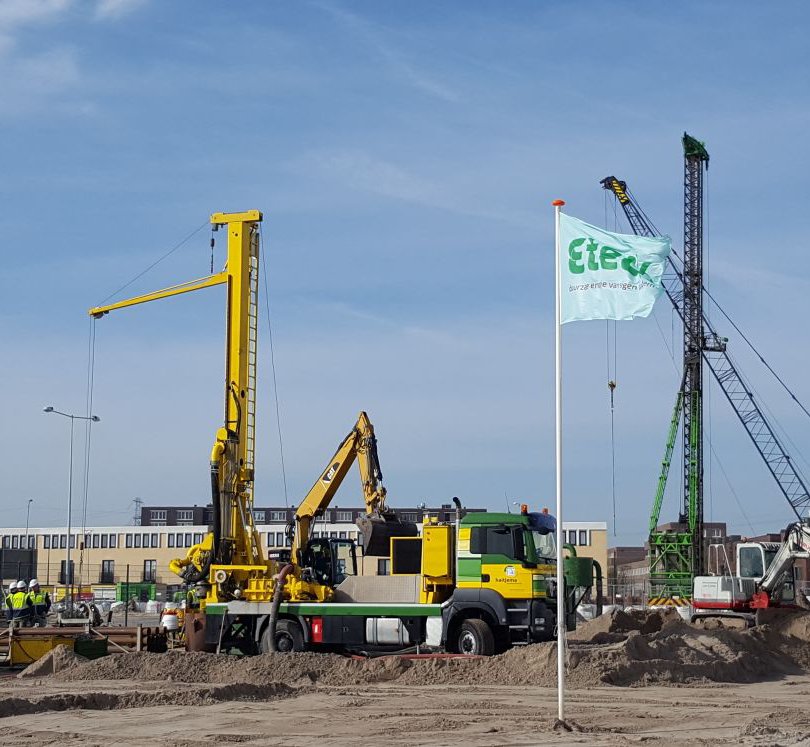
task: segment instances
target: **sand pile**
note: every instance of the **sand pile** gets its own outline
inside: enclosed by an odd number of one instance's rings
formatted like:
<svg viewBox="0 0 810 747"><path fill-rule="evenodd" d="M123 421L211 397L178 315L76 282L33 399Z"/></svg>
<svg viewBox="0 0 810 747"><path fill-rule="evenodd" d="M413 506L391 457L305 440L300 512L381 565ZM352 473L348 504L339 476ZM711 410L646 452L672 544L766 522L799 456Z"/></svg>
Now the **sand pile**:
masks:
<svg viewBox="0 0 810 747"><path fill-rule="evenodd" d="M674 612L615 612L581 626L580 639L569 642L568 681L571 687L587 687L607 684L625 686L719 682L747 683L810 671L810 615L779 619L776 623L748 630L717 629L708 631L688 624ZM546 643L514 648L500 656L476 659L467 658L414 660L394 656L361 660L326 654L269 654L239 659L225 655L173 652L162 654L141 653L113 655L58 671L54 677L64 680L142 680L193 683L252 683L258 685L275 682L291 685L352 685L391 681L408 685L473 684L554 686L556 679L556 643Z"/></svg>
<svg viewBox="0 0 810 747"><path fill-rule="evenodd" d="M17 674L17 678L29 678L46 676L65 671L73 668L80 664L89 661L85 657L78 655L68 645L60 644L38 660L29 665L21 672Z"/></svg>
<svg viewBox="0 0 810 747"><path fill-rule="evenodd" d="M579 625L575 631L569 634L569 640L591 643L608 643L621 641L626 639L630 633L637 631L644 634L648 634L660 631L664 623L670 620L681 619L676 610L629 610L615 609L609 612Z"/></svg>

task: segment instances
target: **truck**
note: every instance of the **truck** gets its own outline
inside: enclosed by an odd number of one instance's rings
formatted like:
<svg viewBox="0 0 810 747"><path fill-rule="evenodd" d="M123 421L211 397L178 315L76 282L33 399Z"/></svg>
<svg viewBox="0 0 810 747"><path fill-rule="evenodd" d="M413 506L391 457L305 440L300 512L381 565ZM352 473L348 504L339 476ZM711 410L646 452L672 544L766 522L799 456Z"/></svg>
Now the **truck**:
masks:
<svg viewBox="0 0 810 747"><path fill-rule="evenodd" d="M727 561L724 569L718 567L716 575L698 576L694 578L692 618L719 617L739 617L750 623L756 622L758 610L774 607L790 609L806 606L806 602L796 594L793 566L796 559L810 557L810 523L805 519L792 524L786 529L784 542L740 542L736 548L736 574L729 574Z"/></svg>
<svg viewBox="0 0 810 747"><path fill-rule="evenodd" d="M390 576L359 575L357 548L352 540L318 538L310 540L306 557L314 565L308 573L317 573L320 581L335 591L326 601L281 601L275 626L271 625L272 602L233 600L205 603L205 640L198 639L198 647L209 651L219 643L219 651L233 642L245 653L280 651L364 652L442 651L470 655L491 655L515 646L554 639L556 628L556 594L566 594L566 629L575 629L578 605L596 588L597 607L601 599L602 573L597 560L578 556L572 546L565 561L565 590L556 589L556 521L548 512L529 512L524 505L520 513L471 512L450 523L428 518L419 537L391 539ZM230 634L239 630L241 643Z"/></svg>
<svg viewBox="0 0 810 747"><path fill-rule="evenodd" d="M465 515L456 498L456 521L425 520L420 535L416 526L402 521L387 507L373 429L364 412L298 508L290 530L291 551L271 558L264 553L253 515L258 324L258 288L261 211L251 210L240 213L215 213L210 218L213 230L226 230L227 254L223 271L202 278L88 310L96 320L115 310L220 285L226 286L226 349L223 424L217 429L209 460L213 516L209 533L183 557L170 561L169 568L181 577L190 590L185 618L186 646L192 650L255 653L263 651L360 651L443 650L465 654L489 655L511 646L552 639L556 624L557 595L565 594L566 628L574 628L577 608L596 583L598 604L601 600L602 571L595 560L577 556L572 545L565 563L565 589L556 588L556 520L546 512L480 513ZM366 553L388 556L392 572L387 577L358 574L358 546L351 540L310 536L313 522L324 511L354 460L358 461L367 513L357 521Z"/></svg>

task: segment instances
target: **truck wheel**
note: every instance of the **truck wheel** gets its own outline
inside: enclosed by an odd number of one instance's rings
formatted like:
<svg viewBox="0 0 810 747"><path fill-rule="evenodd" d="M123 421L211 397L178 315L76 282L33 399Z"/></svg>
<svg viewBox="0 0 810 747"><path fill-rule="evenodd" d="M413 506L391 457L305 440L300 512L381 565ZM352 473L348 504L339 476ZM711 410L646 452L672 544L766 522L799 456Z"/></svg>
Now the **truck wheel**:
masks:
<svg viewBox="0 0 810 747"><path fill-rule="evenodd" d="M302 632L298 623L294 621L284 619L277 622L275 634L276 652L281 653L285 653L300 652L305 650L305 646ZM269 624L262 634L260 645L262 653L271 653L269 637Z"/></svg>
<svg viewBox="0 0 810 747"><path fill-rule="evenodd" d="M472 618L464 621L459 630L456 640L456 649L460 654L489 656L495 653L495 644L493 632L484 620Z"/></svg>

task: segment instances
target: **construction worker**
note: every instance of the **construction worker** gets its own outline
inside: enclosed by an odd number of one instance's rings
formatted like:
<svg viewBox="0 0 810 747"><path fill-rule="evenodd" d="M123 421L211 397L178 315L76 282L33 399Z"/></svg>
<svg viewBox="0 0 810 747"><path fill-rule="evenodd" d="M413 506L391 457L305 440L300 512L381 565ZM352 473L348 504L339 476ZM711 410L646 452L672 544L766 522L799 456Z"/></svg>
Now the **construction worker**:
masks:
<svg viewBox="0 0 810 747"><path fill-rule="evenodd" d="M12 596L16 593L17 581L12 581L9 585L8 591L5 596L6 614L7 619L10 623L14 618L14 615L12 603Z"/></svg>
<svg viewBox="0 0 810 747"><path fill-rule="evenodd" d="M22 580L17 582L16 587L16 591L10 595L11 618L14 625L19 627L26 626L30 620L32 605L27 593L27 586L26 581Z"/></svg>
<svg viewBox="0 0 810 747"><path fill-rule="evenodd" d="M47 616L51 606L51 601L48 593L41 590L38 580L35 578L30 581L28 589L28 597L31 603L33 624L39 626L45 626L47 623Z"/></svg>

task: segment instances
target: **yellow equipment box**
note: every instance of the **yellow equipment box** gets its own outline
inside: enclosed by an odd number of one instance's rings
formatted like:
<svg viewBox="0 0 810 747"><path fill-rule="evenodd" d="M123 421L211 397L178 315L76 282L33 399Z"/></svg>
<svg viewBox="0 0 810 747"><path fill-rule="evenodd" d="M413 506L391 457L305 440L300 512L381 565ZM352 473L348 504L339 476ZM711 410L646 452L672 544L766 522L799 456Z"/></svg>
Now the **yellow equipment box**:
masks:
<svg viewBox="0 0 810 747"><path fill-rule="evenodd" d="M12 666L23 665L28 665L38 660L59 645L66 645L72 650L74 646L74 638L63 636L52 636L45 638L38 639L26 638L12 638L10 650L10 661Z"/></svg>

